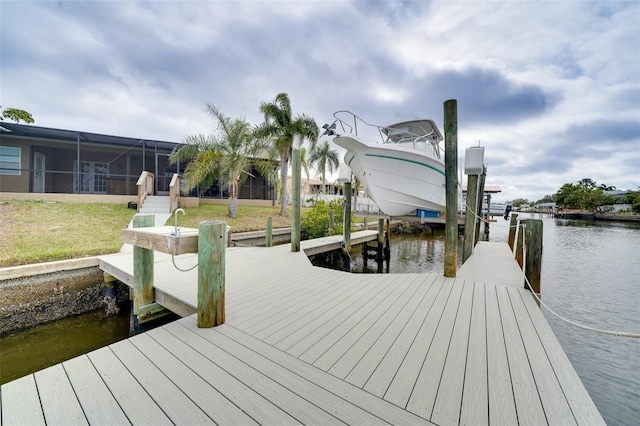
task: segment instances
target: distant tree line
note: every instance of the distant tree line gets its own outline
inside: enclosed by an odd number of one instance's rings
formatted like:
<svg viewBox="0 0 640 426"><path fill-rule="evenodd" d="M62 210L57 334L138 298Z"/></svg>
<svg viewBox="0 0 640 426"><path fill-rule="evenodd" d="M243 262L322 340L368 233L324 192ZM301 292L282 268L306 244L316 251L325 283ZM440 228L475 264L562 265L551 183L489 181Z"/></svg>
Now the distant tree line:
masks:
<svg viewBox="0 0 640 426"><path fill-rule="evenodd" d="M512 205L518 207L526 204L533 205L544 203L555 202L557 207L564 208L572 208L590 211L597 211L601 210L603 206L617 204L631 204L634 212L640 213L640 187L636 190L628 189L623 197L615 197L605 192L608 191L615 191L616 187L603 184L598 185L596 182L589 178L585 178L575 183L565 183L552 195L547 195L540 200L535 202L531 202L525 199L519 199L513 200Z"/></svg>

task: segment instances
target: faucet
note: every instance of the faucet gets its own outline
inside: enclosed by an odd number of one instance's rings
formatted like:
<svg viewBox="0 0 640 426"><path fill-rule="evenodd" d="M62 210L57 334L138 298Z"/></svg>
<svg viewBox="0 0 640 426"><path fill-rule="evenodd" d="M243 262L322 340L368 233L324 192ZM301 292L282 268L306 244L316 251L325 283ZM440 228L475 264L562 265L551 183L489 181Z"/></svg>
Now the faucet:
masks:
<svg viewBox="0 0 640 426"><path fill-rule="evenodd" d="M178 213L180 212L184 215L186 215L185 211L181 208L179 208L175 210L174 215L174 231L170 234L173 236L179 236L180 234L179 230L178 229Z"/></svg>

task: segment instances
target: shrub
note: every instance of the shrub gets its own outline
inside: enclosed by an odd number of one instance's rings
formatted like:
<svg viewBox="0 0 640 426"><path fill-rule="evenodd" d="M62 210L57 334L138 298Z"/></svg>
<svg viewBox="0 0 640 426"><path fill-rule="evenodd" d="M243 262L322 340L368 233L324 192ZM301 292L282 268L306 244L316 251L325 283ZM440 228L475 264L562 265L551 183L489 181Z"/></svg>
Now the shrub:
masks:
<svg viewBox="0 0 640 426"><path fill-rule="evenodd" d="M301 230L310 238L319 238L329 235L329 211L333 210L334 218L334 223L333 234L341 234L343 227L343 205L342 200L334 200L329 203L321 200L301 218Z"/></svg>
<svg viewBox="0 0 640 426"><path fill-rule="evenodd" d="M638 203L636 203L632 205L632 208L633 212L638 213L640 213L640 202Z"/></svg>

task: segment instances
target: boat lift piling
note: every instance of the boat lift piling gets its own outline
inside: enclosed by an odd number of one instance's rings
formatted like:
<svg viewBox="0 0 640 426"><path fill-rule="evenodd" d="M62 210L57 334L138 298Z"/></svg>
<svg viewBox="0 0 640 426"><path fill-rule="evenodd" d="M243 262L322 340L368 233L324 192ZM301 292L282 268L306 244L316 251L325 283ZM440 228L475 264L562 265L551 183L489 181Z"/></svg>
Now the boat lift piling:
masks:
<svg viewBox="0 0 640 426"><path fill-rule="evenodd" d="M291 190L292 202L292 219L291 242L291 252L300 252L301 228L301 204L300 200L301 178L301 154L299 149L293 149L292 162L292 186Z"/></svg>
<svg viewBox="0 0 640 426"><path fill-rule="evenodd" d="M476 232L477 221L474 213L478 211L478 203L482 204L482 197L478 196L479 189L478 185L480 177L483 173L484 169L484 147L471 147L466 149L465 158L465 173L468 177L465 217L464 233L463 264L472 255L474 247L477 243Z"/></svg>
<svg viewBox="0 0 640 426"><path fill-rule="evenodd" d="M475 241L474 245L479 241L480 237L480 223L482 216L482 201L484 198L484 193L486 178L486 172L487 170L485 166L483 166L483 171L481 175L480 175L478 191L478 199L481 201L477 203L477 208L475 218L476 220L474 241Z"/></svg>
<svg viewBox="0 0 640 426"><path fill-rule="evenodd" d="M344 191L345 197L343 209L343 246L344 262L346 270L350 270L351 266L351 260L350 256L351 246L351 204L352 188L351 181L344 181Z"/></svg>
<svg viewBox="0 0 640 426"><path fill-rule="evenodd" d="M366 242L363 243L363 264L366 271L368 267L368 260L376 260L377 268L378 273L382 273L386 266L386 272L389 273L390 253L390 248L389 231L390 233L389 219L386 220L386 226L385 223L385 219L378 219L378 237L376 241L376 245L370 245Z"/></svg>
<svg viewBox="0 0 640 426"><path fill-rule="evenodd" d="M508 241L509 246L512 251L514 250L514 247L516 231L518 214L516 213L515 213L511 215L510 224L509 228Z"/></svg>
<svg viewBox="0 0 640 426"><path fill-rule="evenodd" d="M457 240L458 232L457 209L457 164L458 160L457 151L457 100L453 99L445 101L444 106L445 157L446 211L446 231L444 265L444 275L447 277L455 277L457 264Z"/></svg>
<svg viewBox="0 0 640 426"><path fill-rule="evenodd" d="M491 209L491 194L487 194L486 196L487 202L487 211L484 224L484 231L485 239L488 240L489 232L489 223L491 220L491 213L490 215Z"/></svg>

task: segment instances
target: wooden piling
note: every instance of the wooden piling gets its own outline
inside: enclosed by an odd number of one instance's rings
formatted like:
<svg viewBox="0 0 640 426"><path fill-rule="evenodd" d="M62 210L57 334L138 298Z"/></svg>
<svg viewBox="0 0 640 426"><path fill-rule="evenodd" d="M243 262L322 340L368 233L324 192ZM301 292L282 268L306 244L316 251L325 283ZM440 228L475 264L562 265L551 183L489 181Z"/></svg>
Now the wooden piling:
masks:
<svg viewBox="0 0 640 426"><path fill-rule="evenodd" d="M524 221L519 221L518 224L516 237L516 241L515 258L521 269L523 266L523 247L524 225Z"/></svg>
<svg viewBox="0 0 640 426"><path fill-rule="evenodd" d="M301 173L301 157L299 149L293 149L292 162L292 186L291 190L292 206L292 220L291 243L291 252L300 252L301 224L301 207L300 203Z"/></svg>
<svg viewBox="0 0 640 426"><path fill-rule="evenodd" d="M266 227L265 246L268 247L272 247L272 242L273 222L273 217L268 215L266 223Z"/></svg>
<svg viewBox="0 0 640 426"><path fill-rule="evenodd" d="M457 100L447 100L444 104L445 157L446 214L446 235L445 244L444 275L447 277L456 277L457 257L458 228L457 215L457 172L458 160L457 151L458 147L457 136Z"/></svg>
<svg viewBox="0 0 640 426"><path fill-rule="evenodd" d="M103 273L104 287L104 310L106 315L113 315L117 314L119 310L117 306L117 287L118 279L105 272Z"/></svg>
<svg viewBox="0 0 640 426"><path fill-rule="evenodd" d="M488 241L489 233L489 229L491 217L491 194L487 194L486 196L487 200L487 207L486 220L484 223L484 233L486 237L486 241Z"/></svg>
<svg viewBox="0 0 640 426"><path fill-rule="evenodd" d="M539 295L541 291L541 277L543 230L543 222L539 219L529 219L525 221L524 234L525 258L525 275L535 293ZM529 288L525 282L524 284L525 288Z"/></svg>
<svg viewBox="0 0 640 426"><path fill-rule="evenodd" d="M478 196L477 194L478 199L476 215L476 222L475 231L474 244L476 244L479 240L481 224L482 213L482 209L484 198L484 190L486 178L486 168L483 168L483 172L479 179L478 186Z"/></svg>
<svg viewBox="0 0 640 426"><path fill-rule="evenodd" d="M350 252L351 246L351 189L352 187L351 182L344 182L345 201L343 219L343 235L344 247L347 252Z"/></svg>
<svg viewBox="0 0 640 426"><path fill-rule="evenodd" d="M134 269L133 278L133 315L139 315L139 307L153 303L154 299L154 291L153 287L154 279L154 250L140 247L133 245L133 252ZM155 215L148 215L136 214L133 219L133 228L151 227L155 226Z"/></svg>
<svg viewBox="0 0 640 426"><path fill-rule="evenodd" d="M334 225L334 213L333 209L330 209L329 212L329 224L328 235L331 236L333 235Z"/></svg>
<svg viewBox="0 0 640 426"><path fill-rule="evenodd" d="M385 219L378 219L378 230L377 249L378 247L377 256L378 271L380 274L383 270L383 266L385 258L386 258L385 253L386 252L384 244L385 244ZM389 263L387 258L387 265Z"/></svg>
<svg viewBox="0 0 640 426"><path fill-rule="evenodd" d="M475 212L477 211L478 189L478 175L468 175L465 217L463 256L463 264L471 255L475 246L475 229L476 219Z"/></svg>
<svg viewBox="0 0 640 426"><path fill-rule="evenodd" d="M514 247L515 237L516 233L517 221L518 214L512 214L511 216L509 228L508 239L508 243L511 250L513 251Z"/></svg>
<svg viewBox="0 0 640 426"><path fill-rule="evenodd" d="M198 292L197 315L197 326L201 328L208 328L223 324L225 320L225 263L227 226L225 221L214 220L200 222L198 238Z"/></svg>

